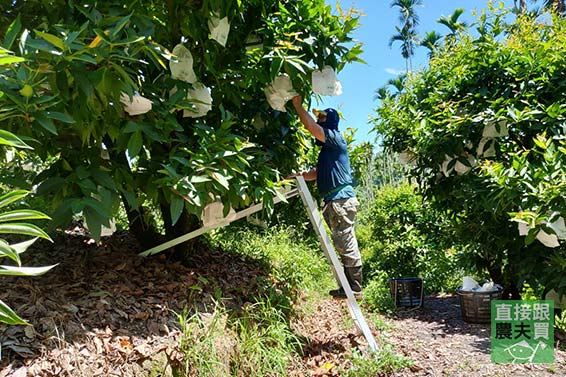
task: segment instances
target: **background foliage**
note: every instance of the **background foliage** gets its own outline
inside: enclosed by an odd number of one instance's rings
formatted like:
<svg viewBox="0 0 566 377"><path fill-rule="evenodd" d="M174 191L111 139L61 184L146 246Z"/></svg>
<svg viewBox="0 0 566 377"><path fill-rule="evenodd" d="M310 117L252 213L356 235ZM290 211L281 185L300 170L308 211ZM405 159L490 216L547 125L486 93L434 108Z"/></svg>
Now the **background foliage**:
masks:
<svg viewBox="0 0 566 377"><path fill-rule="evenodd" d="M364 273L368 280L376 279L388 287L388 282L381 274L385 274L386 278L419 277L423 278L427 292L453 291L458 286L462 272L457 266L457 251L458 245L451 232L450 224L416 192L414 186L406 182L396 186L385 186L376 192L376 198L369 211L365 214L368 231L358 231L364 259Z"/></svg>
<svg viewBox="0 0 566 377"><path fill-rule="evenodd" d="M410 153L416 159L410 173L417 181L426 199L430 200L452 220L461 242L468 245L465 251L468 263L489 272L494 281L505 285L507 292L518 298L519 287L526 281L536 285L566 289L564 230L555 222L566 217L566 177L564 140L566 129L563 93L566 83L564 54L565 20L548 14L540 18L523 15L511 24L505 11L492 8L479 16L476 25L477 35L459 35L434 53L430 61L430 67L408 77L403 92L385 96L377 109L376 130L383 135L385 145L393 151ZM560 242L552 247L542 243L541 230ZM517 222L523 222L531 228L526 237L520 237Z"/></svg>

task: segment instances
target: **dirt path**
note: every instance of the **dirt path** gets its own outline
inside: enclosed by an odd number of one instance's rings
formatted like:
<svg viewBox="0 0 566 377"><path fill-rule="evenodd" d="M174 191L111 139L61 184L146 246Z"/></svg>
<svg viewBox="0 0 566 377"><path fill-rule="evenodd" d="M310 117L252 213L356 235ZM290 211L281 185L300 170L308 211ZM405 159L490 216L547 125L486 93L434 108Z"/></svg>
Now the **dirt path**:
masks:
<svg viewBox="0 0 566 377"><path fill-rule="evenodd" d="M469 324L462 320L459 303L457 295L428 297L425 300L425 307L421 310L400 312L397 317L385 319L392 326L393 330L388 331L390 343L394 344L397 351L408 356L416 362L412 369L399 372L395 376L535 376L566 376L566 351L555 349L555 365L543 364L496 364L490 362L490 324Z"/></svg>
<svg viewBox="0 0 566 377"><path fill-rule="evenodd" d="M559 343L555 350L555 364L493 364L490 359L490 330L488 324L469 324L461 319L458 297L454 295L425 297L425 307L413 311L399 311L393 316L377 316L384 322L378 330L372 324L372 332L382 347L385 342L391 345L396 352L409 358L414 362L412 367L384 375L401 377L412 376L454 376L471 377L499 376L503 377L566 376L566 354L563 343ZM292 375L311 376L340 376L338 369L343 368L348 369L352 367L350 356L352 347L360 347L364 349L365 342L360 331L355 328L348 319L348 311L344 301L325 300L320 302L313 313L301 320L297 331L311 341L305 351L304 363L309 369L294 369L303 372Z"/></svg>
<svg viewBox="0 0 566 377"><path fill-rule="evenodd" d="M189 267L160 258L142 259L136 256L140 249L127 235L117 234L102 245L97 245L83 237L67 235L56 240L55 244L42 244L50 251L30 250L24 265L35 266L59 263L54 272L35 278L0 278L0 298L32 323L34 327L0 326L0 341L2 348L0 363L0 377L53 376L85 377L98 376L171 376L171 366L182 361L183 355L178 348L181 331L177 316L187 304L212 305L212 298L219 289L226 304L234 308L246 305L257 291L259 281L267 278L260 265L254 261L213 250L203 250ZM422 310L401 313L394 317L381 317L388 326L377 328L370 324L378 342L386 340L396 351L414 360L414 367L397 372L395 376L566 376L565 351L556 351L554 371L546 365L495 365L490 363L489 346L489 328L485 325L470 325L461 320L456 297L442 297L428 297ZM365 339L350 319L345 301L327 299L317 302L312 311L292 320L292 327L304 344L303 357L293 362L288 371L288 376L336 376L352 367L351 349L366 349Z"/></svg>

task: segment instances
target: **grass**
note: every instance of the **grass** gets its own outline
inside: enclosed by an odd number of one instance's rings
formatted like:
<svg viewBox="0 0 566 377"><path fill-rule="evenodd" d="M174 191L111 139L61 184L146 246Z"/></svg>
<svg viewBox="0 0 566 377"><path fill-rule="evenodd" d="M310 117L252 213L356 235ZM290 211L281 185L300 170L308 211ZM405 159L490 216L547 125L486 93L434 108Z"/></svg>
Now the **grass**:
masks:
<svg viewBox="0 0 566 377"><path fill-rule="evenodd" d="M307 237L294 227L290 226L285 228L260 230L246 227L237 228L233 227L221 229L213 234L211 242L225 251L236 252L263 261L272 267L270 273L273 279L289 287L303 291L316 293L334 286L331 270L321 250L318 242L314 235Z"/></svg>
<svg viewBox="0 0 566 377"><path fill-rule="evenodd" d="M290 328L288 321L284 313L271 305L269 299L266 298L248 306L240 313L228 313L224 307L218 305L209 313L196 311L190 316L187 309L178 316L182 331L180 348L184 353L183 364L175 369L175 376L284 376L290 359L299 356L301 349L301 344L298 338Z"/></svg>
<svg viewBox="0 0 566 377"><path fill-rule="evenodd" d="M292 331L284 314L269 304L269 299L247 307L244 315L236 320L240 348L240 352L233 366L234 374L243 374L251 376L285 375L290 358L298 355L301 350L301 344L299 339Z"/></svg>
<svg viewBox="0 0 566 377"><path fill-rule="evenodd" d="M299 231L292 227L262 230L245 227L232 227L213 233L210 239L211 246L258 260L267 268L269 276L259 289L257 296L243 308L228 309L218 304L209 313L186 310L178 316L182 331L181 348L185 355L182 365L175 370L175 376L285 376L291 363L299 365L302 352L302 339L291 329L290 320L294 314L312 312L315 303L322 297L326 298L328 290L335 286L333 276L317 241L314 237L306 238ZM409 360L394 353L391 347L386 346L373 358L355 351L352 355L353 370L342 371L349 376L373 376L403 368L411 364ZM386 328L385 323L379 323L377 327ZM219 303L222 297L216 297Z"/></svg>
<svg viewBox="0 0 566 377"><path fill-rule="evenodd" d="M384 343L376 354L365 355L357 350L353 350L351 358L352 367L345 370L341 371L340 376L362 377L370 377L390 375L392 373L402 369L411 367L414 363L411 359L397 353L393 349L391 345Z"/></svg>
<svg viewBox="0 0 566 377"><path fill-rule="evenodd" d="M176 370L176 375L181 376L199 375L200 376L214 376L229 375L226 361L230 359L236 343L234 335L226 325L226 314L221 307L217 306L211 313L200 313L196 310L194 314L189 315L187 310L178 316L182 331L180 346L185 355L182 366Z"/></svg>
<svg viewBox="0 0 566 377"><path fill-rule="evenodd" d="M330 285L331 274L322 255L317 255L317 249L311 239L304 240L291 228L264 231L257 233L254 229L233 227L228 231L222 230L214 233L210 240L212 246L220 248L227 252L237 253L256 259L268 268L269 276L264 282L260 282L260 288L253 302L243 308L229 310L218 304L209 312L199 312L195 308L189 315L189 308L177 316L183 333L181 340L181 348L185 356L182 365L176 369L175 374L179 376L284 376L290 361L299 357L302 350L300 340L290 327L289 319L293 311L293 300L298 297L299 292L317 292L319 284Z"/></svg>

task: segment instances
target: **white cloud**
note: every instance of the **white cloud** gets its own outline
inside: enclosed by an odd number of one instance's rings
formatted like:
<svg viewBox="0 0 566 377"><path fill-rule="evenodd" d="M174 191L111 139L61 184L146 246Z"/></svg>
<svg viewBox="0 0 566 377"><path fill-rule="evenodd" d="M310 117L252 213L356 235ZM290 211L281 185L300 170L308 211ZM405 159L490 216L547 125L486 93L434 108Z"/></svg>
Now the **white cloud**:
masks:
<svg viewBox="0 0 566 377"><path fill-rule="evenodd" d="M392 68L386 68L385 71L386 73L397 76L405 72L404 70L400 70Z"/></svg>

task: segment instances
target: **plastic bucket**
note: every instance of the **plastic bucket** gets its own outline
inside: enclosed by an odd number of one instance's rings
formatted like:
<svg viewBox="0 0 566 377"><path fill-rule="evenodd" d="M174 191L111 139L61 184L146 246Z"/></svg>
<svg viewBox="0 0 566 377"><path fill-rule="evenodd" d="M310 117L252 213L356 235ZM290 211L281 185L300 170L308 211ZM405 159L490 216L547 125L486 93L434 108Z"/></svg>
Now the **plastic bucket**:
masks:
<svg viewBox="0 0 566 377"><path fill-rule="evenodd" d="M407 277L405 278L394 278L389 280L391 294L395 302L396 307L423 307L423 300L424 286L422 278L412 277Z"/></svg>

